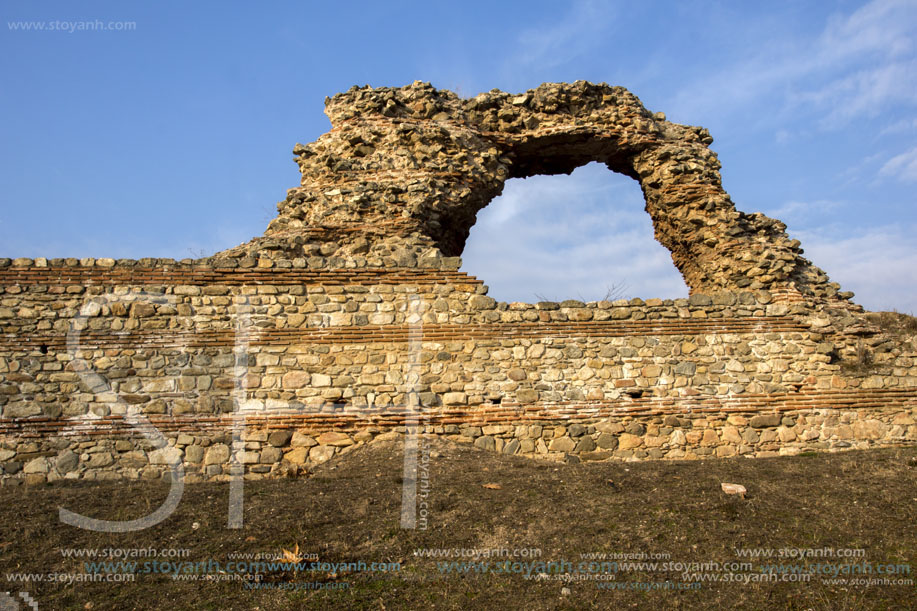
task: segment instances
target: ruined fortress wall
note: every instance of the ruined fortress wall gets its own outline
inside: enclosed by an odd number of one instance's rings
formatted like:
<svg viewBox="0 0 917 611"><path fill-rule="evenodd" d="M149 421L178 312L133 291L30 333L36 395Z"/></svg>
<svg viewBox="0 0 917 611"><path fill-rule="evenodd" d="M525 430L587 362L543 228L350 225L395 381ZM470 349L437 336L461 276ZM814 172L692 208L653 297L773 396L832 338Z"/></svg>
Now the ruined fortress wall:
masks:
<svg viewBox="0 0 917 611"><path fill-rule="evenodd" d="M493 91L468 100L419 82L403 88L354 88L325 101L333 129L315 142L293 148L302 183L289 191L263 236L201 260L0 259L0 482L37 483L59 479L153 478L184 474L189 481L227 478L242 471L249 479L296 472L372 441L407 434L439 435L488 450L562 460L642 459L758 456L917 442L917 346L912 329L883 326L807 258L780 221L738 211L722 187L711 135L703 128L673 124L622 88L581 82L548 85L516 95ZM657 240L669 249L691 292L688 299L511 304L494 302L481 281L460 272L460 254L476 215L514 177L563 173L595 160L640 182Z"/></svg>
<svg viewBox="0 0 917 611"><path fill-rule="evenodd" d="M171 457L180 456L188 480L229 477L233 430L237 431L239 456L248 477L262 477L321 462L377 438L390 438L410 428L496 451L557 459L636 459L775 454L917 441L917 359L894 349L878 356L885 366L872 375L847 375L842 366L862 348L862 332L847 318L840 330L825 313L784 295L763 291L724 292L674 300L508 304L492 301L479 280L451 269L306 268L301 261L262 261L251 267L216 267L177 262L0 260L0 464L7 483L65 478L162 478ZM129 415L134 409L163 436L156 444Z"/></svg>

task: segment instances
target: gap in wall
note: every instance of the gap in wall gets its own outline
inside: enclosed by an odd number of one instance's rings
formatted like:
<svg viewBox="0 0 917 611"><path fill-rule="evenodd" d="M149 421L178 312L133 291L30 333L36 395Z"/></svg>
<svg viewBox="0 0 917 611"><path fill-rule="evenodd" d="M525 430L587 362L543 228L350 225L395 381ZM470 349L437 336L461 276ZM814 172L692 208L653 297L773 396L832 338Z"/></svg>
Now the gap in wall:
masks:
<svg viewBox="0 0 917 611"><path fill-rule="evenodd" d="M592 301L604 299L610 292L612 298L676 298L688 296L688 289L673 262L669 251L655 240L652 225L639 184L633 179L611 171L603 164L594 162L578 168L570 175L542 175L507 181L503 193L479 212L462 255L462 269L484 281L489 288L488 294L499 301L514 302L561 301L569 299Z"/></svg>

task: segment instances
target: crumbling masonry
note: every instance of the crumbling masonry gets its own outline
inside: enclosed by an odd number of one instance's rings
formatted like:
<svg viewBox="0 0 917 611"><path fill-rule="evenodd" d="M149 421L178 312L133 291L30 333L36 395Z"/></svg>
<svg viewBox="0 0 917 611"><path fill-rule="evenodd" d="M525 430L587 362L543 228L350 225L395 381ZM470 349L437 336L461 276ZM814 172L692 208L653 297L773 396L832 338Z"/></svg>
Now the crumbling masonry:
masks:
<svg viewBox="0 0 917 611"><path fill-rule="evenodd" d="M157 478L169 475L169 461L180 461L187 480L225 479L237 463L250 479L297 471L377 439L418 432L509 454L576 460L757 456L917 442L917 365L913 336L864 311L812 264L778 220L738 211L721 185L718 162L706 129L669 123L623 88L581 83L547 84L517 95L494 91L467 100L418 82L403 88L356 88L325 101L333 129L313 143L294 147L303 182L289 192L263 237L201 260L0 259L0 464L4 484L62 479ZM669 249L691 292L690 298L524 304L495 302L479 280L459 271L461 253L477 212L499 194L508 178L566 173L592 161L639 181L658 241Z"/></svg>

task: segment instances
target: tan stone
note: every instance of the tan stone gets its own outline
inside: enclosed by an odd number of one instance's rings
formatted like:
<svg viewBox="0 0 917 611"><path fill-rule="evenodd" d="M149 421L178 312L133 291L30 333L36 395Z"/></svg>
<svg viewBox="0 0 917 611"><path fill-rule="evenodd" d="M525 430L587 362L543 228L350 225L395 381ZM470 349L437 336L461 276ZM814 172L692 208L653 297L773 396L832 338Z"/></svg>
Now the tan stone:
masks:
<svg viewBox="0 0 917 611"><path fill-rule="evenodd" d="M259 463L260 459L260 453L256 451L244 451L239 453L238 457L240 462L243 464L255 464Z"/></svg>
<svg viewBox="0 0 917 611"><path fill-rule="evenodd" d="M309 385L312 377L309 373L301 371L292 371L283 375L282 380L282 386L286 389L298 389L303 388Z"/></svg>
<svg viewBox="0 0 917 611"><path fill-rule="evenodd" d="M320 445L311 448L309 452L309 461L315 464L322 464L334 456L335 448L331 446L324 446Z"/></svg>
<svg viewBox="0 0 917 611"><path fill-rule="evenodd" d="M888 431L888 426L884 423L875 419L870 419L866 420L858 420L853 425L853 436L857 439L870 439L875 440L882 439Z"/></svg>
<svg viewBox="0 0 917 611"><path fill-rule="evenodd" d="M318 442L311 436L302 433L297 431L293 433L290 443L291 447L306 447L306 448L318 445Z"/></svg>
<svg viewBox="0 0 917 611"><path fill-rule="evenodd" d="M306 447L296 447L284 455L284 459L295 464L304 464L308 462L309 456L309 449Z"/></svg>
<svg viewBox="0 0 917 611"><path fill-rule="evenodd" d="M316 373L311 375L311 386L316 387L327 387L331 386L331 377L325 374L320 374Z"/></svg>
<svg viewBox="0 0 917 611"><path fill-rule="evenodd" d="M218 465L228 463L230 456L230 448L225 444L215 444L207 448L204 458L204 465Z"/></svg>
<svg viewBox="0 0 917 611"><path fill-rule="evenodd" d="M553 452L571 452L575 447L575 442L570 437L565 436L552 439L548 447L549 450Z"/></svg>
<svg viewBox="0 0 917 611"><path fill-rule="evenodd" d="M459 392L448 392L443 395L443 403L446 405L463 405L467 403L467 397L465 393Z"/></svg>
<svg viewBox="0 0 917 611"><path fill-rule="evenodd" d="M339 432L325 432L318 436L317 441L319 445L340 447L352 445L354 442L347 434Z"/></svg>
<svg viewBox="0 0 917 611"><path fill-rule="evenodd" d="M88 468L93 469L105 468L114 464L114 459L110 452L96 452L98 453L91 454L89 460L86 464Z"/></svg>
<svg viewBox="0 0 917 611"><path fill-rule="evenodd" d="M750 426L757 428L762 428L779 426L781 422L781 418L779 414L767 414L765 415L757 415L752 417L749 421Z"/></svg>
<svg viewBox="0 0 917 611"><path fill-rule="evenodd" d="M617 421L607 421L601 422L595 424L596 431L607 433L613 434L617 434L623 432L624 428L623 424Z"/></svg>
<svg viewBox="0 0 917 611"><path fill-rule="evenodd" d="M189 463L199 463L203 460L204 454L204 448L196 445L192 445L185 448L185 461Z"/></svg>
<svg viewBox="0 0 917 611"><path fill-rule="evenodd" d="M820 431L817 429L808 429L804 431L798 436L800 440L807 441L811 441L820 438Z"/></svg>
<svg viewBox="0 0 917 611"><path fill-rule="evenodd" d="M176 464L182 460L182 453L177 447L169 446L148 452L148 457L149 463L155 465L172 465ZM101 455L95 454L90 458L89 466L93 467L93 459L97 456ZM108 458L103 458L101 462L107 462Z"/></svg>
<svg viewBox="0 0 917 611"><path fill-rule="evenodd" d="M42 473L48 473L50 469L47 458L43 457L39 457L32 460L25 464L22 471L27 474Z"/></svg>
<svg viewBox="0 0 917 611"><path fill-rule="evenodd" d="M703 435L700 444L702 446L714 446L719 443L719 439L716 433L713 429L708 429L703 430Z"/></svg>
<svg viewBox="0 0 917 611"><path fill-rule="evenodd" d="M742 438L738 431L737 427L731 426L725 426L722 430L722 437L723 441L730 443L738 444L742 442Z"/></svg>
<svg viewBox="0 0 917 611"><path fill-rule="evenodd" d="M835 435L840 439L848 440L854 437L853 429L850 425L846 424L839 424L835 429Z"/></svg>
<svg viewBox="0 0 917 611"><path fill-rule="evenodd" d="M643 439L639 436L627 433L622 433L618 439L619 443L618 448L620 450L626 450L640 447L643 443Z"/></svg>

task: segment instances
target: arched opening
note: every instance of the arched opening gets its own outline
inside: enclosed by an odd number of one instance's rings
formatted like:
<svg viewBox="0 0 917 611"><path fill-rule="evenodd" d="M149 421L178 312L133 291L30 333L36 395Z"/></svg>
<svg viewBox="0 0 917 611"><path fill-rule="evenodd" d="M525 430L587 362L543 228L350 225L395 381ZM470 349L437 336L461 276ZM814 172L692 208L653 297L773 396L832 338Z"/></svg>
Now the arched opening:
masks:
<svg viewBox="0 0 917 611"><path fill-rule="evenodd" d="M838 286L802 255L800 243L785 234L785 225L762 214L740 212L723 189L717 156L709 147L713 140L704 128L670 123L662 113L652 113L623 88L580 81L572 84L547 83L517 96L495 91L466 100L417 84L396 90L354 89L329 100L326 110L335 128L313 145L294 148L303 177L300 188L291 190L265 235L246 247L248 253L277 252L293 259L307 255L306 240L313 237L346 254L372 253L373 265L412 267L418 258L389 255L398 252L415 252L430 263L439 255L446 257L467 256L466 269L486 279L505 268L507 259L519 259L520 267L503 275L521 277L536 270L538 277L550 276L544 262L513 249L502 255L491 250L482 258L464 248L478 214L502 192L507 180L570 173L595 161L640 183L644 205L635 202L630 208L644 210L651 221L655 240L671 253L671 260L692 293L710 295L725 291L776 290L828 298L840 295ZM552 229L535 238L551 247L552 262L562 265L563 279L581 275L590 267L569 257L575 252L598 257L603 264L586 272L584 287L527 287L518 297L528 300L529 293L577 293L586 299L604 296L609 288L625 282L632 294L665 296L684 292L674 275L661 286L644 284L659 277L653 263L664 259L650 250L622 247L621 229L616 237L585 241L601 225L607 232L628 213L619 211L605 222L563 224L555 213L543 222ZM519 234L530 214L498 213L500 201L492 213L507 226L496 233L478 230L489 248ZM497 283L490 281L499 297L515 298ZM569 210L570 202L560 202L557 211ZM554 239L565 228L566 242Z"/></svg>
<svg viewBox="0 0 917 611"><path fill-rule="evenodd" d="M463 270L480 278L490 287L489 295L500 301L558 301L576 299L587 301L639 297L675 298L688 296L688 289L681 274L673 263L670 251L655 240L652 220L645 210L645 203L639 183L629 177L610 171L604 163L593 162L578 168L569 175L538 175L507 180L503 192L478 213L462 255Z"/></svg>

